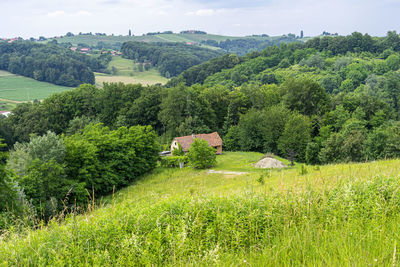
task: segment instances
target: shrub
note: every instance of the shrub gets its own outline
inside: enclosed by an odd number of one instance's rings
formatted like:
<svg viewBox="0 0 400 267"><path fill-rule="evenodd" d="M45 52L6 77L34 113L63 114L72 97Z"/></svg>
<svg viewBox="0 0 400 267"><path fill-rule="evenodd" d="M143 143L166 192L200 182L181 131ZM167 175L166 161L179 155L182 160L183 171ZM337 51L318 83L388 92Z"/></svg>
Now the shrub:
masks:
<svg viewBox="0 0 400 267"><path fill-rule="evenodd" d="M170 168L179 167L181 162L185 163L186 165L188 162L188 157L186 156L165 156L167 157L162 157L160 161L161 162L161 166L164 167Z"/></svg>
<svg viewBox="0 0 400 267"><path fill-rule="evenodd" d="M215 165L216 163L216 159L215 150L214 148L209 146L207 141L199 139L195 139L190 148L188 154L189 162L192 167L202 169L211 167Z"/></svg>
<svg viewBox="0 0 400 267"><path fill-rule="evenodd" d="M174 148L172 151L172 155L175 156L183 156L184 154L182 147L180 143L178 143L178 148Z"/></svg>

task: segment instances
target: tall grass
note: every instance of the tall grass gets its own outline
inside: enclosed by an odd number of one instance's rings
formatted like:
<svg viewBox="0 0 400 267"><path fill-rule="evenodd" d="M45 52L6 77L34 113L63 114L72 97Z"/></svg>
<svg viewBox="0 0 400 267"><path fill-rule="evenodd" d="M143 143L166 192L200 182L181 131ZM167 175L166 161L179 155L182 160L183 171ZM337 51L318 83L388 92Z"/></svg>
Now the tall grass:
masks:
<svg viewBox="0 0 400 267"><path fill-rule="evenodd" d="M120 202L114 201L108 206L82 216L69 215L63 224L54 222L43 229L29 232L24 236L11 232L0 239L0 264L5 266L24 265L119 265L125 266L136 265L248 265L316 265L377 266L397 264L395 252L399 242L400 218L400 181L394 177L377 177L369 181L348 181L327 189L314 188L310 183L305 190L289 190L285 192L253 193L225 196L173 196L160 199L153 205L148 205L144 202L124 201Z"/></svg>

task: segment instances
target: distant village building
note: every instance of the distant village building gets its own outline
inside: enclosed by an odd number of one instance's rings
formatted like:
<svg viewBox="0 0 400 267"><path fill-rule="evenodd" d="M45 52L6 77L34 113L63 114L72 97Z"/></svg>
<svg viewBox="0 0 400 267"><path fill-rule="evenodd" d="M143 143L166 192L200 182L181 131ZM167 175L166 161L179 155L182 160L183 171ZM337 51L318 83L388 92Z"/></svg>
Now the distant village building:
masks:
<svg viewBox="0 0 400 267"><path fill-rule="evenodd" d="M79 50L83 53L87 53L91 51L91 49L89 48L82 48Z"/></svg>
<svg viewBox="0 0 400 267"><path fill-rule="evenodd" d="M188 152L191 145L194 141L195 138L199 139L206 140L210 146L214 147L216 150L216 154L222 154L222 144L223 144L222 140L217 132L212 132L214 133L206 134L201 134L178 137L174 138L174 139L171 144L171 151L178 148L180 144L184 152Z"/></svg>
<svg viewBox="0 0 400 267"><path fill-rule="evenodd" d="M6 117L8 117L11 113L11 111L0 111L0 115L2 115Z"/></svg>

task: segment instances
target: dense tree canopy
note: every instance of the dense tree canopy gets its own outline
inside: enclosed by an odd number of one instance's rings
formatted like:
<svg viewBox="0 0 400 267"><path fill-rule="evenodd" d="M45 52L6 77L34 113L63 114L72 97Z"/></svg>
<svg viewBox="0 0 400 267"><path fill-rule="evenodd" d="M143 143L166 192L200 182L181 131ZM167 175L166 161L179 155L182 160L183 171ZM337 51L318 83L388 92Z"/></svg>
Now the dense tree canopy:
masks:
<svg viewBox="0 0 400 267"><path fill-rule="evenodd" d="M157 67L160 71L162 75L168 78L178 75L185 70L193 66L209 60L222 54L219 51L203 48L196 46L179 43L155 43L133 42L127 42L122 45L121 50L125 57L141 62L148 62Z"/></svg>

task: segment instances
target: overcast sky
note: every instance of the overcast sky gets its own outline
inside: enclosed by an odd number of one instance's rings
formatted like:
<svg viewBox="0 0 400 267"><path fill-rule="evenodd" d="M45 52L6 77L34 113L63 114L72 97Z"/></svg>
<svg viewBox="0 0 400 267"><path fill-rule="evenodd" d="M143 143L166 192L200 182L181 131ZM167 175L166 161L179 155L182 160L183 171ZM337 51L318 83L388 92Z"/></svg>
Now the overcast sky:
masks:
<svg viewBox="0 0 400 267"><path fill-rule="evenodd" d="M306 36L318 35L325 31L344 35L356 31L373 35L384 36L388 30L400 30L399 16L400 8L400 0L271 0L156 0L4 0L0 0L0 37L30 37L63 35L69 31L74 33L85 32L101 32L127 35L129 28L135 36L148 32L171 30L175 32L188 29L194 29L203 30L209 33L240 36L265 33L271 35L278 35L290 33L299 34L302 29Z"/></svg>

